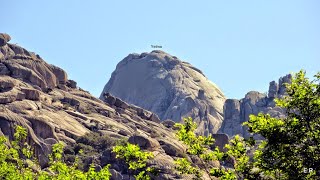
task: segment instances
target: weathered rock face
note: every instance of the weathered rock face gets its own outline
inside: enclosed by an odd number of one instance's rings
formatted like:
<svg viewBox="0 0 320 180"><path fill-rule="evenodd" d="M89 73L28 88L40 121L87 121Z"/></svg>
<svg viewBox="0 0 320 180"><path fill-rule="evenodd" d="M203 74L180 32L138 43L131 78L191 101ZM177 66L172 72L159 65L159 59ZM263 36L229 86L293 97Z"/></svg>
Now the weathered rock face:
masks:
<svg viewBox="0 0 320 180"><path fill-rule="evenodd" d="M23 48L19 46L7 43L5 43L0 50L0 75L6 75L10 76L14 78L23 80L24 82L32 84L35 88L40 89L44 91L55 88L60 84L65 84L67 79L67 74L61 69L55 66L48 64L40 58L40 56L32 52L30 52ZM0 34L0 36L5 36L3 35Z"/></svg>
<svg viewBox="0 0 320 180"><path fill-rule="evenodd" d="M214 147L218 147L220 150L221 151L227 152L226 151L228 150L225 147L226 144L229 144L229 139L228 135L224 134L212 134L212 136L215 140Z"/></svg>
<svg viewBox="0 0 320 180"><path fill-rule="evenodd" d="M280 98L284 96L286 91L284 83L291 83L291 75L289 74L279 79L279 84L274 81L270 82L269 87L268 96L264 94L254 91L248 92L243 99L239 100L233 99L227 99L224 105L224 120L220 129L219 132L228 134L229 136L233 136L239 134L244 137L250 136L246 128L241 125L244 122L249 120L249 115L252 114L256 115L260 112L269 114L273 117L281 118L285 116L285 111L280 108L275 106L274 98ZM258 135L255 137L259 139Z"/></svg>
<svg viewBox="0 0 320 180"><path fill-rule="evenodd" d="M0 47L6 45L8 41L9 42L11 39L11 38L8 34L2 33L0 33Z"/></svg>
<svg viewBox="0 0 320 180"><path fill-rule="evenodd" d="M105 102L98 99L87 92L78 88L76 82L72 80L68 80L66 72L60 68L48 64L37 55L28 51L22 47L6 43L10 40L5 40L3 44L0 48L0 135L5 135L13 140L14 126L21 125L28 129L28 142L33 143L41 165L44 168L48 163L48 154L51 151L52 145L59 141L65 142L68 146L77 145L77 138L89 133L95 133L112 139L113 141L127 139L125 140L141 145L141 147L155 154L155 158L150 163L161 169L161 173L153 179L186 179L178 175L174 168L174 158L181 157L186 150L186 148L176 137L173 129L165 127L160 121L157 115L147 110L127 103L120 99L115 97L110 94L105 94L104 98ZM105 152L97 155L88 157L88 163L93 161L98 162L102 166L107 164L111 164L111 171L115 179L128 176L125 168L122 162L115 158L115 154L111 153L112 144L105 149L101 149ZM0 38L4 39L1 34Z"/></svg>
<svg viewBox="0 0 320 180"><path fill-rule="evenodd" d="M109 81L101 94L100 99L105 100L105 94L109 93L127 102L141 107L157 114L161 121L169 119L179 123L183 117L191 116L198 124L198 133L206 135L209 133L216 133L221 125L223 117L223 106L225 99L224 95L218 87L207 79L202 72L186 62L183 62L177 58L161 51L152 51L151 53L131 54L125 58L118 64Z"/></svg>

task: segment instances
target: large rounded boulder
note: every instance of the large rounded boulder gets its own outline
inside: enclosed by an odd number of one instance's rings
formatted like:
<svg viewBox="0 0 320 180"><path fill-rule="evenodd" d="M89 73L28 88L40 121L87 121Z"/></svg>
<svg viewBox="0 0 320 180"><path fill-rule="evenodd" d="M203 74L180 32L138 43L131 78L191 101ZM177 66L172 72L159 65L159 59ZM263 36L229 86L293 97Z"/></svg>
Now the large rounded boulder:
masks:
<svg viewBox="0 0 320 180"><path fill-rule="evenodd" d="M186 62L181 61L176 57L161 51L157 50L150 53L135 54L131 54L118 63L116 68L101 94L100 99L105 100L104 94L110 93L126 102L130 103L148 110L156 114L161 121L169 119L179 123L184 117L192 117L198 124L198 133L206 135L210 133L216 133L220 127L223 119L223 106L225 98L222 92L215 84L208 80L204 74L198 69Z"/></svg>

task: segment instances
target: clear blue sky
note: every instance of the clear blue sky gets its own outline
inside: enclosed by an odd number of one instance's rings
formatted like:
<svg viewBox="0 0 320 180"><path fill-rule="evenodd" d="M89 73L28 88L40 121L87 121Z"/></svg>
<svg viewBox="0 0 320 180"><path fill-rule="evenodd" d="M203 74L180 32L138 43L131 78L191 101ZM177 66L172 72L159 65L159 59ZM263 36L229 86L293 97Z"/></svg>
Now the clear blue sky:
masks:
<svg viewBox="0 0 320 180"><path fill-rule="evenodd" d="M228 98L242 98L249 90L267 91L269 82L290 72L295 72L303 68L310 74L314 74L320 70L320 0L286 0L250 1L244 0L217 1L209 0L205 1L167 0L158 1L146 0L125 1L121 0L113 1L99 0L55 0L51 1L37 0L0 0L1 14L0 32L5 32L13 36L11 41L39 54L49 63L63 68L68 72L70 79L76 80L81 88L91 91L93 95L98 96L109 79L117 63L130 53L151 52L151 45L162 45L164 51L176 56L202 70L210 80L217 84Z"/></svg>

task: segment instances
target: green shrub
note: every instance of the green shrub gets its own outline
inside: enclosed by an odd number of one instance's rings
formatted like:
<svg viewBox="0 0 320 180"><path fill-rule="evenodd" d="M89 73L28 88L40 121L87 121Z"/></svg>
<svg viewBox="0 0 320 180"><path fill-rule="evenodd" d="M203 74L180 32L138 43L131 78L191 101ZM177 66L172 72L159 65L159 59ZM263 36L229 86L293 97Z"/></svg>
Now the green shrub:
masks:
<svg viewBox="0 0 320 180"><path fill-rule="evenodd" d="M96 132L90 132L92 133L88 133L85 135L80 137L75 141L78 143L80 143L91 146L92 147L97 150L103 150L109 147L111 147L115 145L115 141L108 136L106 135L102 135Z"/></svg>
<svg viewBox="0 0 320 180"><path fill-rule="evenodd" d="M204 167L203 169L207 174L215 177L219 177L222 179L236 179L236 175L232 171L219 168L211 166L210 161L217 160L222 160L226 155L220 151L218 147L213 150L214 151L210 150L210 146L214 143L214 140L210 134L208 137L203 136L199 136L194 133L197 127L196 123L195 123L190 116L189 118L184 118L184 124L176 123L175 127L179 130L176 133L179 140L184 142L188 147L187 151L190 155L194 155L200 158L201 166ZM190 162L185 158L179 158L175 160L176 170L182 174L194 174L194 179L198 179L198 180L202 179L203 172L200 168L196 167Z"/></svg>
<svg viewBox="0 0 320 180"><path fill-rule="evenodd" d="M0 136L0 179L10 180L21 179L26 179L30 180L35 179L43 180L58 179L83 180L95 180L93 179L101 180L108 180L112 174L109 171L109 165L105 166L103 169L98 172L95 171L94 164L92 164L87 172L83 172L77 168L78 165L78 161L76 157L75 163L69 166L63 161L63 149L64 145L60 142L52 146L52 153L49 157L50 160L48 169L47 171L41 170L38 162L33 154L33 151L30 145L26 143L27 131L26 129L18 125L14 134L14 140L10 142L5 136ZM9 142L11 145L9 147Z"/></svg>
<svg viewBox="0 0 320 180"><path fill-rule="evenodd" d="M154 157L152 153L151 152L147 152L141 151L139 146L132 144L128 143L125 145L118 145L114 147L113 148L113 152L116 153L116 158L119 158L124 160L128 166L129 172L129 176L134 175L134 177L138 180L150 180L150 176L149 173L155 173L155 169L153 168L147 167L147 160L148 160Z"/></svg>

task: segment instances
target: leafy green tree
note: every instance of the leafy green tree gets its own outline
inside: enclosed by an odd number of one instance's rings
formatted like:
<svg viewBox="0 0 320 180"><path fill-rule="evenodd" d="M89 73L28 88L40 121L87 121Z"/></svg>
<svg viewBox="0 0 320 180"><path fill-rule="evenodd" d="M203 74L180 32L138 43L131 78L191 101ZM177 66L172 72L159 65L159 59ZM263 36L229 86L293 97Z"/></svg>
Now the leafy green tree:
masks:
<svg viewBox="0 0 320 180"><path fill-rule="evenodd" d="M236 175L237 179L245 179L252 180L261 179L259 170L258 172L254 165L253 160L250 160L249 153L250 149L251 151L252 149L255 144L255 142L253 138L245 139L239 136L240 135L236 135L233 139L230 140L229 144L224 145L228 150L224 155L224 157L228 158L232 158L235 160L234 169L235 170L231 172ZM230 172L226 174L226 176L230 176L231 171L228 171Z"/></svg>
<svg viewBox="0 0 320 180"><path fill-rule="evenodd" d="M215 177L219 177L222 179L236 179L235 173L231 170L223 169L219 167L213 167L210 163L210 161L218 160L222 160L226 158L226 154L220 151L217 146L213 151L209 148L214 142L214 140L210 134L208 137L203 136L199 136L195 134L195 130L197 126L190 116L189 118L184 118L184 124L177 123L175 126L179 129L176 133L179 139L185 143L188 147L187 152L191 155L199 157L201 162L201 165L207 174ZM197 167L193 167L191 163L185 158L179 158L175 160L176 168L181 174L192 174L195 176L194 179L202 179L202 175L203 173L201 169Z"/></svg>
<svg viewBox="0 0 320 180"><path fill-rule="evenodd" d="M179 158L174 162L176 165L176 170L179 170L177 171L181 173L179 174L191 174L195 175L196 178L194 179L201 179L202 175L202 174L199 168L195 167L193 167L191 163L185 158Z"/></svg>
<svg viewBox="0 0 320 180"><path fill-rule="evenodd" d="M252 150L253 146L255 142L252 138L246 140L238 135L237 135L225 146L227 150L225 153L220 151L218 147L212 150L210 147L214 142L214 139L210 135L207 137L195 135L195 130L197 127L195 122L190 118L184 118L184 124L177 123L176 125L179 129L176 133L179 139L185 143L188 147L187 152L191 155L196 156L200 158L201 163L200 165L205 172L212 177L219 178L223 180L246 179L250 179L254 180L260 178L260 172L255 169L253 162L248 155L250 150ZM182 174L192 174L195 176L194 179L202 179L203 172L200 168L192 166L192 163L185 158L178 158L175 162L177 170ZM232 168L221 167L213 167L210 163L210 161L218 160L221 164L225 164L229 159L234 159L235 163Z"/></svg>
<svg viewBox="0 0 320 180"><path fill-rule="evenodd" d="M71 166L67 166L63 161L63 147L64 147L62 143L58 143L53 146L52 154L50 156L50 167L46 170L41 170L38 162L34 155L31 147L26 141L27 134L27 130L21 126L17 126L15 130L14 136L14 140L10 142L6 137L0 135L0 179L13 180L31 180L35 179L44 180L58 180L62 179L77 180L88 180L108 180L112 174L109 171L109 165L105 166L103 169L98 172L96 172L93 164L90 166L89 171L85 172L77 169L77 162Z"/></svg>
<svg viewBox="0 0 320 180"><path fill-rule="evenodd" d="M134 177L138 180L150 180L150 175L147 173L155 173L155 169L150 167L147 167L147 161L155 156L150 152L146 152L142 151L138 145L128 143L124 145L118 145L114 147L113 148L113 152L117 153L116 154L116 158L119 158L124 160L128 166L129 172L129 176L133 175L134 173Z"/></svg>
<svg viewBox="0 0 320 180"><path fill-rule="evenodd" d="M316 171L320 171L320 82L320 73L314 76L315 80L309 80L304 71L300 71L299 73L295 74L290 84L286 84L287 94L284 98L275 100L277 105L278 106L285 109L286 113L286 117L280 119L274 118L267 114L251 115L249 121L243 124L248 126L250 132L260 134L266 139L260 144L260 148L255 153L255 166L259 168L264 174L267 174L277 179L320 179L320 177L316 175ZM313 169L313 171L309 171L309 167Z"/></svg>
<svg viewBox="0 0 320 180"><path fill-rule="evenodd" d="M31 159L33 154L30 146L26 142L25 140L27 136L27 130L21 126L17 126L14 135L14 140L10 143L8 139L4 136L0 136L0 179L34 179L35 176L31 167L35 165L34 160L35 159Z"/></svg>

